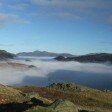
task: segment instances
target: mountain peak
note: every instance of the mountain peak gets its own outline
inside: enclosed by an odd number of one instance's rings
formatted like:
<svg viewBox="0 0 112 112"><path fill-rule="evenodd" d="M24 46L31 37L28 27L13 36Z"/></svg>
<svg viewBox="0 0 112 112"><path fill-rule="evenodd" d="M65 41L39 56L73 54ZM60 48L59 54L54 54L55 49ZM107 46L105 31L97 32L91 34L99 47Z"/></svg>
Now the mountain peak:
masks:
<svg viewBox="0 0 112 112"><path fill-rule="evenodd" d="M25 52L19 53L16 55L21 56L30 56L43 57L56 57L61 55L65 57L73 57L74 55L67 53L56 53L45 51L41 51L37 50L33 52Z"/></svg>

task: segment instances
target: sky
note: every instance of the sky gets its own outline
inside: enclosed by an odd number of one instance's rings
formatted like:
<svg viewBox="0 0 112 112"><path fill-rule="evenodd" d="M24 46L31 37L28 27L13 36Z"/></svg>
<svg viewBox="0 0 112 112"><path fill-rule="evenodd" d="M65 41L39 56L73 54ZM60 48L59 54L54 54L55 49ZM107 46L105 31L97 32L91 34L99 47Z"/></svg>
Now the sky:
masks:
<svg viewBox="0 0 112 112"><path fill-rule="evenodd" d="M13 53L24 52L29 52L37 50L54 52L61 53L63 52L75 54L76 55L90 53L99 53L103 52L112 53L112 0L0 0L0 49L3 49Z"/></svg>

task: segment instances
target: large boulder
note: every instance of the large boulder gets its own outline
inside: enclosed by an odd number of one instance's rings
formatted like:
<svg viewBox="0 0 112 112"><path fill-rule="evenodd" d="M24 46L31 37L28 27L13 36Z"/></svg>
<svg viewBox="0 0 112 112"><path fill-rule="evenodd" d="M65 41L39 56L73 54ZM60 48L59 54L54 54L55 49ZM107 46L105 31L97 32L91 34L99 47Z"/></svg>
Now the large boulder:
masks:
<svg viewBox="0 0 112 112"><path fill-rule="evenodd" d="M78 112L78 110L76 106L71 102L66 100L58 99L60 100L57 100L53 103L52 104L50 107L52 109L56 111L57 112Z"/></svg>

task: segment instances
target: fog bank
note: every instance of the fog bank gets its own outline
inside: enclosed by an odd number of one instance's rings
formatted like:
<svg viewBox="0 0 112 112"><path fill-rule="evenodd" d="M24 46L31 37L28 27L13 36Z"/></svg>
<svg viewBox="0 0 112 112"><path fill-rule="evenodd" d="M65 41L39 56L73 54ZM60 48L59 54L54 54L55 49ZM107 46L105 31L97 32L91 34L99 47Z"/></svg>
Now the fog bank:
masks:
<svg viewBox="0 0 112 112"><path fill-rule="evenodd" d="M38 59L40 58L30 58L26 57L24 58L20 58L6 62L0 62L0 82L1 84L12 85L32 85L45 86L51 83L56 82L74 82L85 85L90 86L95 88L108 89L112 89L111 87L112 85L112 65L108 64L89 63L70 62L60 62L53 60L49 58L43 59L45 58ZM31 65L36 66L30 68L29 65ZM27 62L26 59L29 59ZM12 64L12 63L16 63L17 64ZM92 84L93 82L94 84L94 85Z"/></svg>

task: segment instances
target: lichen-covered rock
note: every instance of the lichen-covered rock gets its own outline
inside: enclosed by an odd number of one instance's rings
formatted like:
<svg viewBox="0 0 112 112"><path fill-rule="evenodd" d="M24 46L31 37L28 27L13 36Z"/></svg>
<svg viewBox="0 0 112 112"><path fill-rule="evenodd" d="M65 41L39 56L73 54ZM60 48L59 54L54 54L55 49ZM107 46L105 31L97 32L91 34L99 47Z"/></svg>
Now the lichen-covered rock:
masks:
<svg viewBox="0 0 112 112"><path fill-rule="evenodd" d="M76 106L71 102L66 100L58 99L60 100L56 100L49 108L50 108L56 111L57 112L78 112L78 110Z"/></svg>

